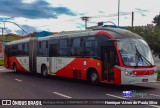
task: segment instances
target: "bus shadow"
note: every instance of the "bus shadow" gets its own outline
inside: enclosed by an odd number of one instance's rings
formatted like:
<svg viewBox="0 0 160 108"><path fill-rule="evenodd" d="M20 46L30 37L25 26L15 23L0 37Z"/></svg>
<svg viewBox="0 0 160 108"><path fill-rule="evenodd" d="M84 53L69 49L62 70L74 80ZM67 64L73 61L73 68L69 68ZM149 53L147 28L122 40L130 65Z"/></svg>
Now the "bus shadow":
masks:
<svg viewBox="0 0 160 108"><path fill-rule="evenodd" d="M130 90L139 91L149 91L147 90L151 91L149 90L154 90L157 88L154 87L150 87L149 85L145 86L147 85L143 85L139 84L141 85L135 85L137 84L133 85L134 84L128 85L120 85L106 84L100 84L101 87L116 91L132 91Z"/></svg>
<svg viewBox="0 0 160 108"><path fill-rule="evenodd" d="M18 73L12 73L11 71L11 74L16 74L23 75L31 77L36 77L42 79L40 78L53 81L54 79L54 81L57 80L55 81L65 82L73 84L81 84L87 86L85 85L90 86L92 86L101 88L114 91L127 91L134 90L139 91L150 90L154 90L157 88L153 87L152 87L147 84L143 85L145 84L141 84L135 85L137 84L133 85L134 84L130 85L117 85L105 83L100 83L95 85L90 83L89 82L77 79L66 78L64 77L53 76L49 76L45 77L41 76L41 74L25 73L20 72Z"/></svg>

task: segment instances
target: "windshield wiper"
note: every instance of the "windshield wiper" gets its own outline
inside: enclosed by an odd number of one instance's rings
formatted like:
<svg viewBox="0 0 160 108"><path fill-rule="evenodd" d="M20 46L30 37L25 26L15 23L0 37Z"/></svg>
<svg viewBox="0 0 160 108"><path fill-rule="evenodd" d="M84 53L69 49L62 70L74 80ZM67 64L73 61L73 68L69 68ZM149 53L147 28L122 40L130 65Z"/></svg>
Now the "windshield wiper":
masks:
<svg viewBox="0 0 160 108"><path fill-rule="evenodd" d="M136 45L135 44L136 54L138 58L137 62L136 63L136 68L138 66L139 58L143 60L144 59L146 63L153 67L152 63L145 58L139 51Z"/></svg>

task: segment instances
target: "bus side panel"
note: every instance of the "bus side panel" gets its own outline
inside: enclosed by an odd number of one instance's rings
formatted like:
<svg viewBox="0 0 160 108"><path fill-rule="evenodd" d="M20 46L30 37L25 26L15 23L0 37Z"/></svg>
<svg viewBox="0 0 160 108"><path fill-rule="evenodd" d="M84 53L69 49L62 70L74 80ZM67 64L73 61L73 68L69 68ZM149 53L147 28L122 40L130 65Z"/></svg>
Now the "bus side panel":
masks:
<svg viewBox="0 0 160 108"><path fill-rule="evenodd" d="M9 68L12 69L13 69L13 64L16 64L17 68L18 71L27 72L27 71L22 65L20 61L18 61L17 57L13 56L14 57L10 57L9 60L10 64L9 62Z"/></svg>
<svg viewBox="0 0 160 108"><path fill-rule="evenodd" d="M52 65L53 69L52 68L51 73L54 73L58 76L70 78L73 78L73 74L71 73L73 69L73 63L71 62L73 62L75 58L66 58L59 57L52 59L53 61L54 59L56 60L52 63L56 65Z"/></svg>
<svg viewBox="0 0 160 108"><path fill-rule="evenodd" d="M5 68L9 68L9 57L6 56L6 53L4 56L4 66Z"/></svg>
<svg viewBox="0 0 160 108"><path fill-rule="evenodd" d="M69 78L73 78L85 80L87 79L87 70L91 67L97 70L98 76L99 74L99 79L101 79L101 62L98 60L91 58L75 58L73 61L64 67L57 71L56 75L58 76L62 76L65 75L65 77Z"/></svg>
<svg viewBox="0 0 160 108"><path fill-rule="evenodd" d="M29 57L28 56L25 56L21 57L16 57L18 61L21 65L26 71L29 71Z"/></svg>
<svg viewBox="0 0 160 108"><path fill-rule="evenodd" d="M121 83L121 70L116 67L114 67L114 77L115 81L114 79L114 84L116 84L120 85Z"/></svg>
<svg viewBox="0 0 160 108"><path fill-rule="evenodd" d="M37 73L41 73L41 67L43 64L47 66L48 68L49 66L49 57L37 57L37 66L36 64L37 68ZM50 70L49 69L49 71L50 71Z"/></svg>
<svg viewBox="0 0 160 108"><path fill-rule="evenodd" d="M102 77L101 73L102 69L101 71L102 67L101 69L101 63L102 65L101 61L93 58L77 58L73 61L73 65L74 71L73 69L73 74L75 74L75 79L76 77L76 71L77 73L78 79L87 80L87 71L89 68L93 68L97 71L100 81L101 79L101 75Z"/></svg>

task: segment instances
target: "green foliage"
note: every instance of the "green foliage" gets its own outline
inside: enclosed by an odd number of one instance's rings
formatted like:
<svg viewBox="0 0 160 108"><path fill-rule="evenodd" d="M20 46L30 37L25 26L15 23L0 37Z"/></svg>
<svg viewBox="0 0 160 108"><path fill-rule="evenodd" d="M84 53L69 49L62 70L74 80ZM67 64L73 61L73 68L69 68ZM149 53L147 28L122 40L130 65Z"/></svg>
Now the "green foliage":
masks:
<svg viewBox="0 0 160 108"><path fill-rule="evenodd" d="M160 28L160 14L156 16L155 16L153 20L153 23L155 23L157 27L158 25Z"/></svg>
<svg viewBox="0 0 160 108"><path fill-rule="evenodd" d="M4 65L4 61L1 57L0 62L0 66L3 66Z"/></svg>
<svg viewBox="0 0 160 108"><path fill-rule="evenodd" d="M0 36L0 41L12 41L21 39L21 37L13 36Z"/></svg>
<svg viewBox="0 0 160 108"><path fill-rule="evenodd" d="M160 70L157 70L158 79L160 80Z"/></svg>

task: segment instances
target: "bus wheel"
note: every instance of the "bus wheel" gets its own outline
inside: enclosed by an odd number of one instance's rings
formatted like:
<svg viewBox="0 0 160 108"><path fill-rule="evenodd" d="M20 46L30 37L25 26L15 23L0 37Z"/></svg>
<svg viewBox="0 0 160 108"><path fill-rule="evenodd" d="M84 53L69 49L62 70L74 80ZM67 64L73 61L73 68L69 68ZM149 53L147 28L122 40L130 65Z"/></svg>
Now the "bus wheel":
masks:
<svg viewBox="0 0 160 108"><path fill-rule="evenodd" d="M88 77L88 81L93 84L98 84L99 80L98 75L96 70L93 70L89 72Z"/></svg>
<svg viewBox="0 0 160 108"><path fill-rule="evenodd" d="M15 63L13 65L13 71L16 72L17 72L17 67Z"/></svg>
<svg viewBox="0 0 160 108"><path fill-rule="evenodd" d="M43 77L46 77L48 75L48 71L46 65L42 65L41 69L41 73Z"/></svg>

